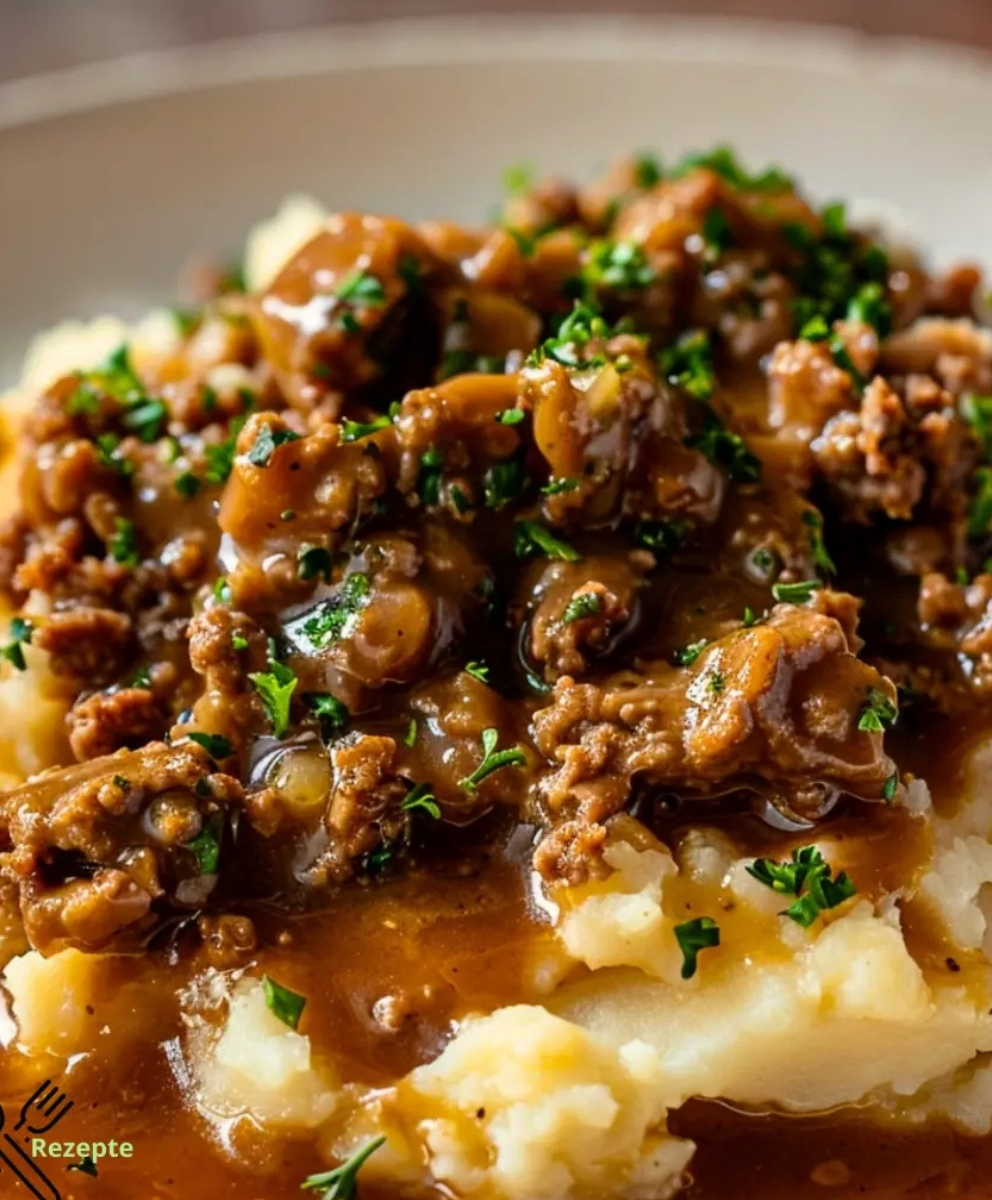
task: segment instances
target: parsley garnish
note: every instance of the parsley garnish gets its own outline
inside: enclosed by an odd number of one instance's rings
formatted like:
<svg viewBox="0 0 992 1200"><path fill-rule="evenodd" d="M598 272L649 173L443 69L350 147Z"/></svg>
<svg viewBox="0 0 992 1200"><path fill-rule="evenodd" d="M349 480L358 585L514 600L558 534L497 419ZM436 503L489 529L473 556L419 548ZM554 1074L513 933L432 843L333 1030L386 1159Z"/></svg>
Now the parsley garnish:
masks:
<svg viewBox="0 0 992 1200"><path fill-rule="evenodd" d="M482 781L497 770L510 765L526 765L526 756L520 747L507 748L501 751L496 751L499 735L497 728L490 727L484 730L481 737L484 755L482 762L470 775L460 780L460 785L469 792L474 792Z"/></svg>
<svg viewBox="0 0 992 1200"><path fill-rule="evenodd" d="M418 722L416 718L410 718L406 733L402 739L404 744L408 747L412 747L416 742L418 730Z"/></svg>
<svg viewBox="0 0 992 1200"><path fill-rule="evenodd" d="M386 1141L385 1136L381 1135L372 1140L345 1163L333 1170L309 1176L301 1186L304 1190L308 1189L325 1188L322 1200L355 1200L357 1193L357 1173L364 1164Z"/></svg>
<svg viewBox="0 0 992 1200"><path fill-rule="evenodd" d="M733 234L729 223L722 210L718 206L714 206L707 213L704 219L702 230L702 236L706 251L706 258L712 262L733 245Z"/></svg>
<svg viewBox="0 0 992 1200"><path fill-rule="evenodd" d="M123 425L136 432L142 442L149 444L155 442L161 435L163 427L168 418L168 412L163 402L158 399L147 399L142 403L130 408L123 418Z"/></svg>
<svg viewBox="0 0 992 1200"><path fill-rule="evenodd" d="M520 408L509 408L497 414L496 419L499 423L508 426L513 426L519 424L525 420L527 415L525 410Z"/></svg>
<svg viewBox="0 0 992 1200"><path fill-rule="evenodd" d="M634 538L637 543L657 554L665 554L685 543L689 530L688 522L680 520L670 520L668 521L639 521L634 528Z"/></svg>
<svg viewBox="0 0 992 1200"><path fill-rule="evenodd" d="M574 477L560 477L551 480L545 485L541 489L542 494L550 496L567 493L577 490L581 485L581 479Z"/></svg>
<svg viewBox="0 0 992 1200"><path fill-rule="evenodd" d="M296 675L289 667L278 661L270 654L267 672L250 673L248 677L259 696L275 737L280 738L284 736L289 726L291 699L298 682Z"/></svg>
<svg viewBox="0 0 992 1200"><path fill-rule="evenodd" d="M987 460L992 459L992 395L981 395L967 394L962 397L960 406L962 414L969 423L982 446L983 457Z"/></svg>
<svg viewBox="0 0 992 1200"><path fill-rule="evenodd" d="M685 333L673 344L661 352L658 357L658 364L661 374L670 384L681 388L697 399L706 400L712 395L717 383L709 332L702 330Z"/></svg>
<svg viewBox="0 0 992 1200"><path fill-rule="evenodd" d="M463 670L468 674L480 682L488 684L488 679L489 667L480 662L469 662L464 666Z"/></svg>
<svg viewBox="0 0 992 1200"><path fill-rule="evenodd" d="M317 546L304 546L299 550L297 561L298 565L297 570L300 579L307 581L317 578L322 575L329 580L332 570L332 557L329 551L325 548Z"/></svg>
<svg viewBox="0 0 992 1200"><path fill-rule="evenodd" d="M174 482L175 489L182 496L187 499L192 498L200 488L200 481L191 470L187 470L178 475Z"/></svg>
<svg viewBox="0 0 992 1200"><path fill-rule="evenodd" d="M565 366L583 366L604 365L606 361L605 355L597 355L585 361L579 351L594 339L604 339L610 336L610 330L604 318L587 305L577 303L572 312L562 321L556 336L547 339L528 357L526 365L534 366L549 358Z"/></svg>
<svg viewBox="0 0 992 1200"><path fill-rule="evenodd" d="M231 644L233 649L238 652L248 649L249 645L249 641L244 635L237 631L233 631L231 635Z"/></svg>
<svg viewBox="0 0 992 1200"><path fill-rule="evenodd" d="M537 553L542 552L551 558L572 562L580 561L581 555L573 547L555 537L552 533L535 520L519 520L514 525L514 552L517 558L525 558Z"/></svg>
<svg viewBox="0 0 992 1200"><path fill-rule="evenodd" d="M28 620L20 617L15 617L11 620L9 629L10 639L0 650L0 657L11 663L17 671L26 671L26 663L23 648L24 644L30 644L34 633L34 624Z"/></svg>
<svg viewBox="0 0 992 1200"><path fill-rule="evenodd" d="M661 164L656 156L645 152L636 156L634 160L634 175L635 183L638 188L645 189L651 188L661 180L662 176Z"/></svg>
<svg viewBox="0 0 992 1200"><path fill-rule="evenodd" d="M261 468L268 467L274 451L281 446L299 439L299 435L289 430L274 430L267 425L256 438L247 455L248 460L251 464Z"/></svg>
<svg viewBox="0 0 992 1200"><path fill-rule="evenodd" d="M361 423L346 419L341 423L341 442L350 443L369 436L390 426L392 422L388 415L381 415L366 423Z"/></svg>
<svg viewBox="0 0 992 1200"><path fill-rule="evenodd" d="M357 614L367 604L371 586L370 576L362 573L352 573L343 580L336 594L323 602L319 614L309 618L303 626L304 632L316 649L323 649L347 634Z"/></svg>
<svg viewBox="0 0 992 1200"><path fill-rule="evenodd" d="M296 1030L307 1002L306 998L280 985L266 974L263 978L263 986L266 1004L269 1009L280 1021L291 1029Z"/></svg>
<svg viewBox="0 0 992 1200"><path fill-rule="evenodd" d="M96 448L98 460L105 468L116 471L126 478L134 474L135 467L133 462L120 453L120 439L116 434L108 432L97 436L94 442Z"/></svg>
<svg viewBox="0 0 992 1200"><path fill-rule="evenodd" d="M563 624L569 624L598 615L602 610L602 598L600 594L595 592L584 592L572 597L566 606L561 619Z"/></svg>
<svg viewBox="0 0 992 1200"><path fill-rule="evenodd" d="M708 639L701 639L677 650L673 655L673 662L677 665L686 667L691 666L695 663L706 647L710 644Z"/></svg>
<svg viewBox="0 0 992 1200"><path fill-rule="evenodd" d="M640 246L630 242L613 242L604 240L592 244L587 262L583 268L581 279L586 288L601 287L617 291L631 291L643 289L654 280L655 274Z"/></svg>
<svg viewBox="0 0 992 1200"><path fill-rule="evenodd" d="M215 582L211 590L213 597L217 603L226 604L231 602L232 596L230 585L226 576L220 576Z"/></svg>
<svg viewBox="0 0 992 1200"><path fill-rule="evenodd" d="M975 493L968 511L968 534L971 539L978 539L987 534L992 520L992 467L980 466L974 470Z"/></svg>
<svg viewBox="0 0 992 1200"><path fill-rule="evenodd" d="M879 282L872 281L862 285L848 303L846 314L847 319L855 320L873 327L880 338L885 338L892 330L892 309L886 298L884 287Z"/></svg>
<svg viewBox="0 0 992 1200"><path fill-rule="evenodd" d="M204 444L203 451L207 464L204 474L207 482L220 485L226 482L231 473L236 455L236 439L245 418L237 417L231 421L231 434L221 442Z"/></svg>
<svg viewBox="0 0 992 1200"><path fill-rule="evenodd" d="M702 949L720 946L720 930L714 918L703 916L675 926L674 933L683 956L681 975L683 979L690 979L696 974L698 955Z"/></svg>
<svg viewBox="0 0 992 1200"><path fill-rule="evenodd" d="M714 172L736 189L746 191L782 192L792 186L792 179L777 166L769 166L756 173L750 173L741 164L732 148L726 145L720 145L707 152L695 152L686 155L672 171L673 177L679 178L698 168L706 168Z"/></svg>
<svg viewBox="0 0 992 1200"><path fill-rule="evenodd" d="M897 791L899 779L898 772L896 770L884 780L882 795L884 799L887 803L891 803L894 799Z"/></svg>
<svg viewBox="0 0 992 1200"><path fill-rule="evenodd" d="M136 529L132 521L119 517L115 521L115 532L108 541L107 546L112 557L118 564L130 568L137 567L141 559L137 548Z"/></svg>
<svg viewBox="0 0 992 1200"><path fill-rule="evenodd" d="M189 740L194 742L204 748L211 758L219 761L230 757L234 754L234 749L229 740L222 736L201 732L193 732L188 735Z"/></svg>
<svg viewBox="0 0 992 1200"><path fill-rule="evenodd" d="M882 691L876 688L869 688L868 696L862 707L858 723L859 732L880 733L891 727L895 722L898 714L898 710L894 702Z"/></svg>
<svg viewBox="0 0 992 1200"><path fill-rule="evenodd" d="M504 170L502 179L504 190L511 195L517 195L527 190L533 182L535 171L532 165L524 163L509 166Z"/></svg>
<svg viewBox="0 0 992 1200"><path fill-rule="evenodd" d="M486 507L496 509L520 496L530 482L522 457L518 455L512 458L492 463L485 473L483 484L484 500Z"/></svg>
<svg viewBox="0 0 992 1200"><path fill-rule="evenodd" d="M440 486L444 465L444 456L442 451L435 447L431 447L421 455L417 487L418 494L425 505L437 505L440 497Z"/></svg>
<svg viewBox="0 0 992 1200"><path fill-rule="evenodd" d="M802 521L810 530L810 552L815 565L823 572L827 574L836 574L836 567L826 548L823 537L823 522L821 514L814 510L806 510L802 515Z"/></svg>
<svg viewBox="0 0 992 1200"><path fill-rule="evenodd" d="M329 693L315 693L307 695L306 699L311 711L316 718L320 727L321 735L326 741L334 734L342 732L346 729L350 719L350 711L345 704Z"/></svg>
<svg viewBox="0 0 992 1200"><path fill-rule="evenodd" d="M401 808L408 812L422 810L435 819L439 819L441 815L441 810L431 789L429 784L421 783L414 786L401 803Z"/></svg>
<svg viewBox="0 0 992 1200"><path fill-rule="evenodd" d="M810 601L814 593L823 588L823 584L818 578L791 583L775 583L771 589L774 599L779 602L803 605Z"/></svg>
<svg viewBox="0 0 992 1200"><path fill-rule="evenodd" d="M706 410L703 432L688 438L686 444L702 453L709 461L723 470L732 481L749 483L761 480L761 462L748 448L743 438L727 429L712 411Z"/></svg>
<svg viewBox="0 0 992 1200"><path fill-rule="evenodd" d="M826 863L817 847L810 845L792 851L790 862L779 862L766 858L759 858L746 868L749 874L763 884L782 894L797 897L795 903L781 913L804 927L810 927L822 912L835 908L855 894L857 889L843 871L834 880L831 866Z"/></svg>
<svg viewBox="0 0 992 1200"><path fill-rule="evenodd" d="M200 873L204 875L213 875L217 873L219 863L220 847L217 837L213 829L207 824L198 835L184 846L195 855Z"/></svg>
<svg viewBox="0 0 992 1200"><path fill-rule="evenodd" d="M359 271L352 274L337 289L337 297L339 301L358 307L380 307L385 303L386 293L382 282L371 274Z"/></svg>

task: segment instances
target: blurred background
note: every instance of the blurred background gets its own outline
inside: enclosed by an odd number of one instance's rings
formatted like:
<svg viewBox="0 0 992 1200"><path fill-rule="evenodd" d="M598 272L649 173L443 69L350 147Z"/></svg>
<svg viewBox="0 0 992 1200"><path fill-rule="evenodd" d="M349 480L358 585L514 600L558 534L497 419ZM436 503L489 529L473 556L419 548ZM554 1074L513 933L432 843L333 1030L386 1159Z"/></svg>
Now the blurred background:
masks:
<svg viewBox="0 0 992 1200"><path fill-rule="evenodd" d="M851 27L873 34L915 36L992 48L992 0L0 0L0 79L10 79L40 71L111 58L128 53L272 31L289 31L333 23L447 14L596 12L605 13L720 15L820 22Z"/></svg>

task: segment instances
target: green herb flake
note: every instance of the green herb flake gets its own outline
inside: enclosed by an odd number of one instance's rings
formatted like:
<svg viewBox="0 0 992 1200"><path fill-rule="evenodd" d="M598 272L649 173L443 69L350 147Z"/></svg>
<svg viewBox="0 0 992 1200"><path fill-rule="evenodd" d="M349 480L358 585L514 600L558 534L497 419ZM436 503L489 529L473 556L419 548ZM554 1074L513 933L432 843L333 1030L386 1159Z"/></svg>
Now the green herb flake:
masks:
<svg viewBox="0 0 992 1200"><path fill-rule="evenodd" d="M694 170L704 168L711 170L737 190L775 193L785 191L792 187L792 179L777 166L771 165L755 173L750 172L742 165L733 149L726 145L719 145L709 151L688 153L672 171L673 177L680 178Z"/></svg>
<svg viewBox="0 0 992 1200"><path fill-rule="evenodd" d="M464 672L482 683L488 684L488 680L489 668L484 663L478 662L469 662L463 667Z"/></svg>
<svg viewBox="0 0 992 1200"><path fill-rule="evenodd" d="M655 280L655 272L646 259L643 249L637 244L630 242L603 240L592 244L580 277L581 284L592 290L603 288L618 292L630 292L642 290Z"/></svg>
<svg viewBox="0 0 992 1200"><path fill-rule="evenodd" d="M689 524L681 520L669 520L667 521L643 521L636 524L634 530L634 539L640 545L658 555L667 554L683 545L689 535Z"/></svg>
<svg viewBox="0 0 992 1200"><path fill-rule="evenodd" d="M663 377L673 386L681 388L696 399L707 400L712 396L717 382L710 337L708 331L696 330L684 334L672 345L661 352L658 357L658 367Z"/></svg>
<svg viewBox="0 0 992 1200"><path fill-rule="evenodd" d="M646 152L636 155L633 161L635 186L644 190L654 187L662 178L662 169L659 159L654 155Z"/></svg>
<svg viewBox="0 0 992 1200"><path fill-rule="evenodd" d="M992 466L978 466L974 472L974 493L969 507L967 531L970 539L979 539L987 535L992 524Z"/></svg>
<svg viewBox="0 0 992 1200"><path fill-rule="evenodd" d="M888 776L884 782L882 791L883 799L888 803L892 803L895 798L897 792L899 780L898 772L894 771Z"/></svg>
<svg viewBox="0 0 992 1200"><path fill-rule="evenodd" d="M247 455L248 460L252 465L262 468L268 467L275 450L279 447L300 439L299 435L289 430L274 430L266 425L256 438Z"/></svg>
<svg viewBox="0 0 992 1200"><path fill-rule="evenodd" d="M244 635L237 631L231 633L231 644L233 649L237 652L241 652L249 648L249 641Z"/></svg>
<svg viewBox="0 0 992 1200"><path fill-rule="evenodd" d="M402 740L405 746L412 748L416 742L418 733L418 722L416 718L410 718L405 735Z"/></svg>
<svg viewBox="0 0 992 1200"><path fill-rule="evenodd" d="M31 643L35 628L32 622L22 617L15 617L10 621L9 632L10 637L7 643L0 647L0 658L10 662L17 671L26 671L26 663L23 646Z"/></svg>
<svg viewBox="0 0 992 1200"><path fill-rule="evenodd" d="M766 858L759 858L746 868L750 875L764 885L781 894L796 897L796 902L780 913L804 927L810 927L822 912L835 908L856 894L855 886L844 872L832 879L832 867L827 864L816 846L811 845L791 851L791 861L781 862Z"/></svg>
<svg viewBox="0 0 992 1200"><path fill-rule="evenodd" d="M135 526L132 521L119 517L115 521L115 532L110 538L107 544L108 551L117 563L128 568L134 568L138 566L141 560L137 545L137 535Z"/></svg>
<svg viewBox="0 0 992 1200"><path fill-rule="evenodd" d="M356 307L380 307L386 302L386 291L381 281L373 275L360 271L352 274L339 286L336 293L338 300Z"/></svg>
<svg viewBox="0 0 992 1200"><path fill-rule="evenodd" d="M557 538L545 527L535 520L520 520L514 524L514 552L517 558L526 558L538 553L542 553L551 558L563 561L576 562L581 560L581 555L573 547Z"/></svg>
<svg viewBox="0 0 992 1200"><path fill-rule="evenodd" d="M477 768L468 776L460 780L460 786L470 793L475 792L479 784L494 772L504 767L513 765L521 766L526 764L526 756L520 746L497 751L499 733L495 727L485 728L482 734L483 759Z"/></svg>
<svg viewBox="0 0 992 1200"><path fill-rule="evenodd" d="M388 415L381 415L369 422L363 423L345 419L341 424L341 442L346 443L351 443L370 436L390 426L392 422Z"/></svg>
<svg viewBox="0 0 992 1200"><path fill-rule="evenodd" d="M495 418L500 423L507 426L513 426L522 423L526 418L526 410L519 408L512 408L501 411Z"/></svg>
<svg viewBox="0 0 992 1200"><path fill-rule="evenodd" d="M771 589L773 597L777 602L804 605L812 599L814 593L823 588L823 583L818 578L790 583L775 583Z"/></svg>
<svg viewBox="0 0 992 1200"><path fill-rule="evenodd" d="M761 462L749 449L741 436L727 429L713 411L707 410L705 414L704 427L702 433L687 438L686 445L697 450L712 463L720 468L733 482L746 483L758 482L761 478Z"/></svg>
<svg viewBox="0 0 992 1200"><path fill-rule="evenodd" d="M183 497L187 499L191 498L196 494L200 487L200 481L191 470L186 470L177 476L174 482L175 490Z"/></svg>
<svg viewBox="0 0 992 1200"><path fill-rule="evenodd" d="M868 695L861 709L857 727L859 731L871 733L882 733L894 724L898 715L898 710L895 703L882 691L877 688L869 688Z"/></svg>
<svg viewBox="0 0 992 1200"><path fill-rule="evenodd" d="M315 579L321 576L329 580L331 575L333 564L331 553L325 548L317 546L304 546L298 551L297 566L298 575L301 580L308 581Z"/></svg>
<svg viewBox="0 0 992 1200"><path fill-rule="evenodd" d="M289 728L291 700L298 683L297 677L289 667L270 656L268 664L269 671L251 673L248 677L260 698L273 734L277 738L282 738Z"/></svg>
<svg viewBox="0 0 992 1200"><path fill-rule="evenodd" d="M561 322L556 335L544 341L527 359L526 366L535 366L549 358L562 365L572 367L606 365L606 356L601 354L588 357L582 353L592 340L605 340L610 336L611 330L603 317L586 304L577 303L572 312Z"/></svg>
<svg viewBox="0 0 992 1200"><path fill-rule="evenodd" d="M220 576L215 582L211 590L212 595L215 601L220 604L229 604L232 599L232 594L229 582L226 576Z"/></svg>
<svg viewBox="0 0 992 1200"><path fill-rule="evenodd" d="M354 1200L357 1195L357 1175L363 1165L386 1141L385 1136L381 1135L374 1138L343 1164L333 1170L309 1176L302 1185L303 1190L324 1189L322 1200Z"/></svg>
<svg viewBox="0 0 992 1200"><path fill-rule="evenodd" d="M673 655L673 661L676 665L686 667L692 666L710 643L708 639L700 639L677 650Z"/></svg>
<svg viewBox="0 0 992 1200"><path fill-rule="evenodd" d="M565 607L561 620L563 624L570 624L594 617L601 613L603 608L602 598L599 593L587 591L573 596Z"/></svg>
<svg viewBox="0 0 992 1200"><path fill-rule="evenodd" d="M313 693L306 697L309 708L319 724L322 738L327 741L331 736L344 732L350 721L350 711L345 704L329 693Z"/></svg>
<svg viewBox="0 0 992 1200"><path fill-rule="evenodd" d="M185 848L193 853L196 858L200 875L216 875L219 867L220 847L217 837L213 829L207 824L198 835L189 842L185 844Z"/></svg>
<svg viewBox="0 0 992 1200"><path fill-rule="evenodd" d="M441 818L441 810L431 789L429 784L421 783L414 786L400 804L403 811L410 812L421 810L425 812L435 820Z"/></svg>
<svg viewBox="0 0 992 1200"><path fill-rule="evenodd" d="M983 458L987 461L992 461L992 395L978 395L969 393L963 396L960 403L962 414L971 426L974 433L981 445Z"/></svg>
<svg viewBox="0 0 992 1200"><path fill-rule="evenodd" d="M522 456L518 455L512 458L492 463L485 474L483 482L483 495L485 506L492 509L498 509L521 496L530 483Z"/></svg>
<svg viewBox="0 0 992 1200"><path fill-rule="evenodd" d="M229 740L223 736L198 731L188 734L189 740L201 746L214 760L221 761L231 757L234 753L234 749Z"/></svg>
<svg viewBox="0 0 992 1200"><path fill-rule="evenodd" d="M574 477L560 477L551 480L540 489L543 495L551 496L570 493L578 489L581 485L581 479Z"/></svg>
<svg viewBox="0 0 992 1200"><path fill-rule="evenodd" d="M315 649L324 649L348 634L357 615L368 602L372 582L367 574L353 573L343 579L335 595L324 601L318 614L309 618L303 626L304 632Z"/></svg>
<svg viewBox="0 0 992 1200"><path fill-rule="evenodd" d="M279 984L266 974L262 980L266 1005L276 1018L293 1030L297 1030L307 1002L305 997L290 990Z"/></svg>
<svg viewBox="0 0 992 1200"><path fill-rule="evenodd" d="M714 206L706 214L702 228L702 237L706 250L706 256L711 262L717 259L733 245L733 235L731 227L722 209L718 206Z"/></svg>
<svg viewBox="0 0 992 1200"><path fill-rule="evenodd" d="M802 515L803 524L810 530L810 551L814 564L824 573L830 575L836 574L837 569L825 545L823 537L823 520L821 514L815 510L805 510Z"/></svg>
<svg viewBox="0 0 992 1200"><path fill-rule="evenodd" d="M524 192L532 185L535 174L535 170L532 164L522 163L509 166L503 172L502 181L504 190L511 195L518 195Z"/></svg>
<svg viewBox="0 0 992 1200"><path fill-rule="evenodd" d="M699 953L704 949L718 947L720 943L720 930L714 918L704 916L687 921L675 926L674 933L683 956L681 975L683 979L687 980L693 977L697 971Z"/></svg>

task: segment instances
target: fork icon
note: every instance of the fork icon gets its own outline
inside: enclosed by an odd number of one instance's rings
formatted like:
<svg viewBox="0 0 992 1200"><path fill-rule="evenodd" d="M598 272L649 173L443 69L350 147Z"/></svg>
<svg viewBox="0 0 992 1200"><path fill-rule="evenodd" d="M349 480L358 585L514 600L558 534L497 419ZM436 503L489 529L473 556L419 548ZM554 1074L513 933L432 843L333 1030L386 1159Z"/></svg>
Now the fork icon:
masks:
<svg viewBox="0 0 992 1200"><path fill-rule="evenodd" d="M14 1128L15 1133L26 1125L28 1134L40 1136L48 1132L67 1114L74 1103L47 1078L22 1106L20 1118ZM28 1124L29 1119L48 1123ZM34 1108L36 1116L31 1113Z"/></svg>

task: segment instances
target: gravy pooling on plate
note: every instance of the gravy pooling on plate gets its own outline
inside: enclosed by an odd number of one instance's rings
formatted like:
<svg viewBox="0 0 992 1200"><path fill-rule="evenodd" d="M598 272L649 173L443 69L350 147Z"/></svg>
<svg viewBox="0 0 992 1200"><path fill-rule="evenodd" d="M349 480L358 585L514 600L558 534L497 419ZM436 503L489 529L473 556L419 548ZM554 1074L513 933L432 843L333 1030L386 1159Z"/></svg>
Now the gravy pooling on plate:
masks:
<svg viewBox="0 0 992 1200"><path fill-rule="evenodd" d="M517 177L495 225L481 230L356 214L330 215L271 278L232 280L8 409L10 495L0 545L0 578L12 613L2 691L7 788L1 796L4 975L19 1028L0 1064L0 1093L10 1109L49 1076L73 1099L76 1143L131 1137L133 1159L97 1163L100 1196L287 1197L309 1177L317 1193L501 1196L749 1196L969 1194L988 1152L965 1138L941 1080L981 1069L992 1044L980 893L988 836L967 768L988 737L992 650L992 334L972 312L981 277L971 265L932 275L913 255L849 227L841 204L814 209L775 168L753 175L721 148L668 169L635 157L585 189ZM699 1006L765 972L786 997L820 992L809 1030L885 1027L887 994L920 998L906 1028L948 1020L943 1052L919 1051L920 1078L866 1071L809 1094L784 1068L769 1082L676 1066L664 1030L609 1041L611 1004ZM483 1056L485 1016L507 1010L533 1043ZM806 1026L776 1016L768 1055L800 1053ZM41 1163L64 1196L96 1195L91 1177ZM528 1084L491 1083L517 1051ZM588 1074L557 1083L560 1064L584 1062ZM878 938L863 954L844 949L847 936ZM881 1000L853 1003L849 976ZM888 953L904 975L871 975Z"/></svg>

